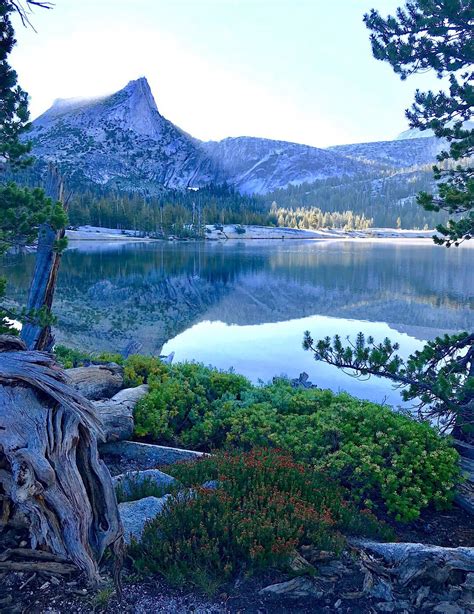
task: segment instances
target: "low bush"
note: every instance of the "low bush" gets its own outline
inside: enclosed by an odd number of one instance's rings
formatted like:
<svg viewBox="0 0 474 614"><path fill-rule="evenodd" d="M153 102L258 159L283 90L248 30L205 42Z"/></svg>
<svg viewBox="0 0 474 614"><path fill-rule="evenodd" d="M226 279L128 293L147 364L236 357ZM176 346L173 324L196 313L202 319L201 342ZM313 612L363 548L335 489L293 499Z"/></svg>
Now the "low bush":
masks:
<svg viewBox="0 0 474 614"><path fill-rule="evenodd" d="M69 368L87 365L92 363L109 362L114 362L124 367L124 385L127 387L135 387L147 382L154 378L160 380L165 376L168 370L168 366L159 359L151 356L139 355L132 355L126 358L119 354L110 352L94 353L90 353L66 347L61 345L54 346L54 353L57 360L64 368Z"/></svg>
<svg viewBox="0 0 474 614"><path fill-rule="evenodd" d="M54 354L58 362L66 369L86 365L92 362L115 362L121 364L124 359L120 354L108 352L96 353L90 353L60 345L56 345L54 348Z"/></svg>
<svg viewBox="0 0 474 614"><path fill-rule="evenodd" d="M360 534L376 537L388 537L387 529L367 511L361 513L347 502L342 489L323 474L294 460L291 456L278 450L255 449L249 452L221 453L194 463L184 463L167 469L183 483L194 488L186 495L180 493L170 498L164 513L146 525L141 543L132 545L131 552L138 570L154 573L158 572L177 585L189 580L209 593L239 572L250 572L274 566L284 568L295 549L308 543L323 550L340 551L344 543L344 534ZM217 489L208 489L198 486L208 479L218 479Z"/></svg>
<svg viewBox="0 0 474 614"><path fill-rule="evenodd" d="M447 438L443 438L431 427L379 405L356 399L347 394L335 394L328 390L293 388L287 380L280 379L267 386L254 386L243 376L206 367L197 363L186 363L169 366L152 357L132 356L125 360L119 355L108 354L92 355L58 346L55 351L59 361L66 367L86 364L92 360L112 360L124 365L125 385L133 386L148 382L151 392L139 402L135 410L135 427L137 436L161 442L204 450L233 446L248 450L255 446L277 447L291 452L297 460L314 465L350 489L355 500L362 506L389 514L403 522L414 520L428 505L440 509L450 506L459 477L458 455Z"/></svg>
<svg viewBox="0 0 474 614"><path fill-rule="evenodd" d="M257 387L241 376L209 369L195 363L173 366L166 380L152 382L150 394L138 403L135 414L136 433L163 442L206 450L232 446L249 449L255 446L273 446L289 451L298 459L320 468L349 488L354 498L363 506L389 513L399 521L410 521L418 517L421 510L431 505L440 510L450 505L459 476L458 455L447 438L441 438L432 427L373 403L356 399L346 394L335 394L328 390L292 388L288 380L279 380L270 385Z"/></svg>
<svg viewBox="0 0 474 614"><path fill-rule="evenodd" d="M150 393L139 402L135 410L135 433L140 436L149 436L164 442L175 443L179 442L198 447L202 439L203 420L212 409L213 403L228 399L238 400L243 392L252 388L250 383L244 376L205 367L198 363L181 363L169 368L166 374L159 378L150 378Z"/></svg>
<svg viewBox="0 0 474 614"><path fill-rule="evenodd" d="M139 355L130 355L124 362L124 385L127 387L134 387L155 380L160 382L168 376L168 366L159 359L151 356Z"/></svg>

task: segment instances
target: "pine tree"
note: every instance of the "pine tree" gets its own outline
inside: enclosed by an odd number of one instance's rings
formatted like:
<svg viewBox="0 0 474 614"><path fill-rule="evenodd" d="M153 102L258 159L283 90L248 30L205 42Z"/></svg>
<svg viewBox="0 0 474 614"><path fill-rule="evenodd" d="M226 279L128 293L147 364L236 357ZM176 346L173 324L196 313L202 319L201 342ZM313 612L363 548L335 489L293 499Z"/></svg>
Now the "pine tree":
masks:
<svg viewBox="0 0 474 614"><path fill-rule="evenodd" d="M17 12L23 21L27 20L27 13L20 2L4 1L0 3L0 168L4 171L10 168L23 168L31 164L32 159L29 155L31 147L29 143L21 138L29 127L28 97L18 84L16 72L9 66L8 57L15 44L14 31L11 20L12 13ZM11 182L2 183L0 175L0 256L9 249L30 243L36 238L39 225L48 222L55 228L61 228L66 222L66 217L61 206L45 196L43 190L22 188ZM0 311L0 332L13 332L6 318L7 314L19 317L3 307ZM4 296L6 284L5 278L0 278L0 299ZM46 6L48 3L28 2L38 6ZM33 315L22 314L27 318Z"/></svg>
<svg viewBox="0 0 474 614"><path fill-rule="evenodd" d="M429 211L446 211L451 217L448 222L437 227L442 237L435 237L435 242L449 246L471 238L474 233L474 169L471 161L461 165L462 160L468 160L474 155L474 130L466 127L465 122L471 118L474 101L474 6L472 0L415 0L398 9L395 16L389 16L385 19L374 9L363 18L371 33L371 40L374 57L390 63L394 71L405 81L411 74L433 70L439 78L449 77L449 91L416 92L414 104L405 112L411 127L423 130L431 129L436 137L446 139L450 149L440 153L438 160L442 164L433 167L435 179L439 181L437 195L422 191L418 196L418 203ZM454 166L449 167L449 161L454 162Z"/></svg>
<svg viewBox="0 0 474 614"><path fill-rule="evenodd" d="M363 18L372 32L371 39L374 56L391 64L395 72L405 79L412 73L433 69L439 77L449 75L449 92L417 92L412 108L406 112L411 128L432 129L437 137L447 139L451 149L440 154L438 161L459 163L448 168L434 167L435 178L440 179L437 195L421 192L417 201L428 211L445 211L452 215L461 215L461 219L451 218L446 224L437 227L443 238L435 238L436 243L449 246L471 238L474 231L474 179L472 166L458 162L474 155L474 131L465 127L463 123L471 118L474 101L473 77L474 45L474 8L472 0L416 0L397 10L396 17L390 16L384 20L375 9ZM387 339L380 343L360 333L355 341L344 345L337 334L332 341L329 337L315 342L306 331L303 346L314 353L316 359L353 372L356 377L378 376L389 379L402 389L402 398L418 403L419 417L437 422L443 430L449 430L460 439L474 442L474 332L438 337L404 360L397 354L398 346Z"/></svg>

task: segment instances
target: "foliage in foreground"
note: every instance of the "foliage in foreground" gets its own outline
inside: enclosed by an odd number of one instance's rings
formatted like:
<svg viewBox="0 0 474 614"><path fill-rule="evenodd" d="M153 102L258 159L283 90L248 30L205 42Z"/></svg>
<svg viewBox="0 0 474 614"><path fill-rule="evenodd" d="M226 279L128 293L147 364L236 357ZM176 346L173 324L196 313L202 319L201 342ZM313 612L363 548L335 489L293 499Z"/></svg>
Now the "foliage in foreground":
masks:
<svg viewBox="0 0 474 614"><path fill-rule="evenodd" d="M54 346L54 353L57 361L66 369L89 365L98 362L115 362L119 364L123 364L124 360L120 354L110 353L104 352L95 354L71 348L59 344Z"/></svg>
<svg viewBox="0 0 474 614"><path fill-rule="evenodd" d="M396 353L400 346L386 339L381 343L375 343L374 339L359 333L355 342L344 344L337 334L332 341L329 337L315 342L307 330L302 347L313 352L316 360L320 360L343 369L352 370L357 378L372 375L389 379L402 389L401 393L404 401L414 401L417 405L420 418L436 421L442 430L451 430L456 437L467 439L474 437L474 334L462 333L455 335L446 335L427 342L421 351L416 351L405 360Z"/></svg>
<svg viewBox="0 0 474 614"><path fill-rule="evenodd" d="M359 512L346 501L343 490L324 475L305 465L295 462L290 455L277 450L256 449L249 452L220 453L213 457L172 467L170 472L186 485L195 487L188 495L178 494L170 499L164 512L146 526L141 543L132 546L131 554L138 569L145 572L160 573L169 581L180 585L186 580L209 592L242 571L247 573L272 567L286 567L290 556L301 545L313 545L319 549L339 552L344 543L343 534L360 534L378 537L388 536L387 530L367 511ZM218 487L213 489L198 486L208 479L218 479Z"/></svg>
<svg viewBox="0 0 474 614"><path fill-rule="evenodd" d="M335 394L328 390L310 389L294 389L287 380L279 380L268 386L254 386L242 376L210 369L194 362L171 366L160 378L150 377L150 393L138 403L135 412L136 434L155 441L204 450L233 446L246 449L256 446L271 446L289 451L295 458L320 468L351 490L352 496L363 506L388 512L400 521L409 521L418 517L421 510L431 505L440 508L449 506L453 496L453 488L459 477L458 456L447 439L440 437L432 427L373 403L356 399L347 394Z"/></svg>
<svg viewBox="0 0 474 614"><path fill-rule="evenodd" d="M446 225L440 225L436 228L443 238L435 238L435 242L448 246L470 239L474 232L474 169L472 165L472 157L474 153L474 128L464 123L471 119L474 99L474 74L472 67L474 61L473 40L474 10L472 1L460 0L411 0L402 8L398 8L395 16L389 15L385 20L374 8L363 18L371 33L372 52L375 58L389 63L402 80L418 72L434 71L439 78L449 77L449 91L429 92L416 91L414 104L406 113L410 127L422 130L431 129L436 137L446 139L450 150L439 153L438 162L451 161L457 165L453 168L433 166L435 180L439 180L437 195L421 192L418 196L418 203L429 211L446 211L451 217ZM470 161L468 165L461 165L462 159Z"/></svg>
<svg viewBox="0 0 474 614"><path fill-rule="evenodd" d="M114 360L123 363L127 386L149 383L151 392L137 404L135 411L135 431L137 436L151 441L203 450L214 450L231 446L246 450L259 446L275 447L288 451L298 460L322 470L350 490L353 498L359 504L378 512L387 512L397 520L406 522L416 519L422 510L430 506L440 509L450 506L454 493L454 486L459 480L458 455L448 439L441 437L427 422L420 422L380 405L357 399L347 394L334 394L329 390L293 388L288 380L281 379L264 386L254 386L243 376L206 367L198 363L186 363L170 366L153 357L133 356L126 359L116 355L101 355L106 360ZM64 365L81 364L92 356L58 347L56 351Z"/></svg>

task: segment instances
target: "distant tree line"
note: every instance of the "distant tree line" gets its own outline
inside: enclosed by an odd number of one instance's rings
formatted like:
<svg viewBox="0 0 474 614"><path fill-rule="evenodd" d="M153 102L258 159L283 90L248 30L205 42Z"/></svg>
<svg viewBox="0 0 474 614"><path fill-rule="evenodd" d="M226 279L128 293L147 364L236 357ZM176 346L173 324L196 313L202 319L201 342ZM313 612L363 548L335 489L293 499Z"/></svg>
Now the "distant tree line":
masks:
<svg viewBox="0 0 474 614"><path fill-rule="evenodd" d="M202 228L206 224L240 224L273 225L308 228L341 227L364 229L369 224L377 227L432 228L449 217L420 207L416 203L416 194L435 188L431 166L427 165L410 171L376 170L350 178L332 178L315 182L289 186L265 195L242 195L229 185L212 185L195 190L165 190L158 192L148 189L132 192L120 186L110 188L94 184L82 177L68 176L68 186L72 193L69 203L69 218L72 225L87 224L115 228L132 229L149 233L170 233L178 236L189 234L190 228ZM42 165L39 161L34 166L10 176L19 183L31 187L41 184Z"/></svg>
<svg viewBox="0 0 474 614"><path fill-rule="evenodd" d="M160 195L152 196L145 196L138 193L126 193L112 192L99 194L91 189L75 195L71 200L69 208L69 216L71 224L76 225L88 224L106 227L130 229L151 233L163 232L181 235L188 233L190 229L202 228L207 224L268 224L269 216L264 202L253 198L240 195L227 186L213 186L194 191L167 191Z"/></svg>
<svg viewBox="0 0 474 614"><path fill-rule="evenodd" d="M312 184L306 183L277 190L263 197L270 209L275 202L279 208L295 210L301 208L306 209L317 208L326 213L351 211L354 216L363 216L367 220L372 220L375 227L396 227L420 229L433 227L440 222L440 215L420 208L416 203L416 194L421 191L431 190L433 186L432 166L428 165L415 170L396 173L390 171L369 173L365 175L359 175L351 180L336 178L322 180Z"/></svg>
<svg viewBox="0 0 474 614"><path fill-rule="evenodd" d="M340 212L325 212L316 207L311 207L307 208L301 207L285 209L277 206L275 201L270 208L270 217L272 221L276 218L277 226L304 229L337 228L341 228L345 230L364 230L373 226L373 218L366 218L364 214L358 215L349 210Z"/></svg>

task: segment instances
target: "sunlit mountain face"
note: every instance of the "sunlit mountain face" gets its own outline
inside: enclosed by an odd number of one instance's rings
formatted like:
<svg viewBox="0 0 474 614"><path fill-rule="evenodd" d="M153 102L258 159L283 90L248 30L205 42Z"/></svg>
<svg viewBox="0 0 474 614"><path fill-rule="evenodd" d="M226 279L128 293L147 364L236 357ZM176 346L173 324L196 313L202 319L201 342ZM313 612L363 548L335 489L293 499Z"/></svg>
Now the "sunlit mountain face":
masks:
<svg viewBox="0 0 474 614"><path fill-rule="evenodd" d="M61 167L74 189L93 185L107 188L155 194L167 189L184 189L226 183L242 194L264 195L279 189L338 178L348 181L379 173L384 176L390 171L418 168L433 162L440 146L435 138L419 138L333 147L325 149L281 141L246 136L202 143L161 115L146 79L140 78L127 84L123 89L112 95L93 99L57 100L50 109L34 121L32 130L29 134L40 170L42 164L53 161Z"/></svg>

